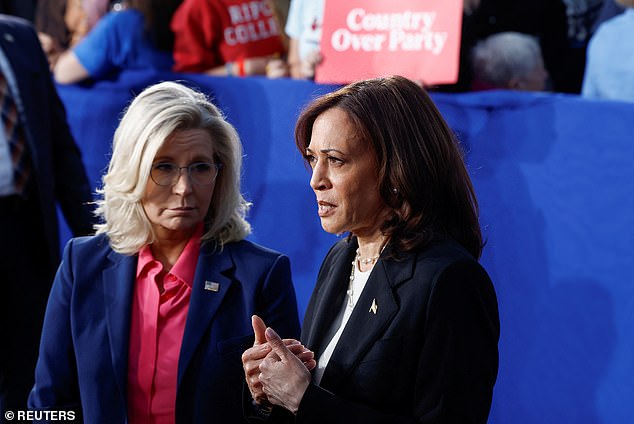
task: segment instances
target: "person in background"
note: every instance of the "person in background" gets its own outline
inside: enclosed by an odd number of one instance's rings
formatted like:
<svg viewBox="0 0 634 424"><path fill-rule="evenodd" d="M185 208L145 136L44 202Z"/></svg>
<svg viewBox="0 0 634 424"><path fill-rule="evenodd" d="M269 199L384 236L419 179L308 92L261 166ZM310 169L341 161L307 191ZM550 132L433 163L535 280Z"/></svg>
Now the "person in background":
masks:
<svg viewBox="0 0 634 424"><path fill-rule="evenodd" d="M286 54L279 27L269 0L234 0L226 2L219 0L184 0L181 6L174 15L171 26L175 35L174 58L174 71L202 73L219 76L235 76L266 75L269 62L282 57Z"/></svg>
<svg viewBox="0 0 634 424"><path fill-rule="evenodd" d="M113 11L105 15L90 32L72 49L61 54L54 68L55 79L58 83L67 84L78 82L90 78L94 80L109 78L123 70L138 69L170 70L173 64L172 53L174 38L169 26L173 14L183 0L128 0L127 8L117 12Z"/></svg>
<svg viewBox="0 0 634 424"><path fill-rule="evenodd" d="M289 43L288 64L290 76L296 79L313 79L316 66L321 62L322 58L320 50L320 43L322 32L324 9L324 0L292 0L290 7L289 14L285 30L289 38Z"/></svg>
<svg viewBox="0 0 634 424"><path fill-rule="evenodd" d="M284 31L280 31L280 35L286 55L272 58L268 61L265 67L266 77L274 79L274 78L289 77L289 69L287 63L287 56L289 48L289 37ZM285 28L288 16L291 0L267 0L271 7L278 28L281 29Z"/></svg>
<svg viewBox="0 0 634 424"><path fill-rule="evenodd" d="M528 2L521 0L466 0L464 4L464 9L461 36L459 81L455 84L434 86L432 90L439 91L459 92L471 90L473 74L471 67L471 51L478 42L495 33L511 31L535 36L539 41L546 69L549 74L553 91L572 93L580 93L584 62L583 51L571 45L568 35L568 16L564 0L539 0Z"/></svg>
<svg viewBox="0 0 634 424"><path fill-rule="evenodd" d="M562 0L566 7L566 12L568 20L568 35L571 45L585 50L588 41L592 33L596 23L606 3L612 2L614 0Z"/></svg>
<svg viewBox="0 0 634 424"><path fill-rule="evenodd" d="M108 10L109 0L40 0L37 6L35 24L42 47L48 58L51 70L53 70L59 55L68 49L73 47L93 28L96 23Z"/></svg>
<svg viewBox="0 0 634 424"><path fill-rule="evenodd" d="M82 7L85 13L85 18L89 29L94 27L99 20L109 11L111 6L114 2L111 0L82 0Z"/></svg>
<svg viewBox="0 0 634 424"><path fill-rule="evenodd" d="M626 8L624 12L602 23L589 42L587 56L587 60L581 96L589 98L628 101L634 101L634 43L625 40L634 40L634 0L617 0L617 3Z"/></svg>
<svg viewBox="0 0 634 424"><path fill-rule="evenodd" d="M297 146L312 170L310 185L316 195L316 209L325 232L349 235L332 246L323 262L303 321L301 342L315 354L316 368L298 357L283 344L271 322L253 320L256 340L267 340L248 349L243 355L245 378L260 415L268 415L269 422L318 423L487 423L498 366L499 319L495 290L487 274L478 262L483 244L478 221L477 200L457 142L427 93L418 84L401 77L389 77L356 82L315 100L300 114L295 133ZM257 414L246 411L255 422Z"/></svg>
<svg viewBox="0 0 634 424"><path fill-rule="evenodd" d="M602 2L602 6L594 23L593 32L594 33L600 24L609 19L621 14L625 11L625 7L619 4L618 4L617 0L605 0Z"/></svg>
<svg viewBox="0 0 634 424"><path fill-rule="evenodd" d="M582 52L571 44L568 35L568 18L566 6L563 0L540 0L528 2L521 0L480 0L480 4L472 16L478 41L495 33L511 31L532 35L538 38L544 59L545 65L552 81L553 91L579 94L583 74L584 60Z"/></svg>
<svg viewBox="0 0 634 424"><path fill-rule="evenodd" d="M474 76L472 90L501 89L536 91L543 91L547 89L549 76L545 68L539 43L535 37L525 34L513 32L503 32L492 35L480 42L473 48L471 57Z"/></svg>
<svg viewBox="0 0 634 424"><path fill-rule="evenodd" d="M242 416L241 352L252 343L251 316L256 313L275 323L286 336L293 337L300 331L288 257L244 240L251 230L245 216L249 205L239 192L242 151L237 132L203 94L173 82L164 82L145 89L129 106L115 133L112 154L97 211L102 220L94 237L72 239L67 246L48 301L41 346L29 408L36 410L72 410L85 423L148 423L239 422Z"/></svg>
<svg viewBox="0 0 634 424"><path fill-rule="evenodd" d="M277 25L279 29L285 28L288 17L290 6L291 0L267 0L270 5L274 17ZM280 36L282 40L284 47L287 52L288 46L289 40L287 35L284 31L280 31Z"/></svg>
<svg viewBox="0 0 634 424"><path fill-rule="evenodd" d="M66 112L52 82L46 58L41 48L34 28L25 20L0 14L0 108L2 112L2 125L0 129L0 234L0 282L2 289L0 299L0 422L4 422L6 411L26 410L28 394L33 384L33 377L46 301L59 260L59 239L56 203L60 205L66 221L74 235L91 234L94 221L91 204L93 199L80 152L72 136L66 120Z"/></svg>

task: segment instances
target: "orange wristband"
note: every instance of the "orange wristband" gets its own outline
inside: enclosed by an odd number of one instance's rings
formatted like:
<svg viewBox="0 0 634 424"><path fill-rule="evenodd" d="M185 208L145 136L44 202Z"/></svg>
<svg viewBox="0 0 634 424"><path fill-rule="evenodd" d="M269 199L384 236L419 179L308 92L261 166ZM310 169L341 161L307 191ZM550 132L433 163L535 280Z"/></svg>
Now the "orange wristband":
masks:
<svg viewBox="0 0 634 424"><path fill-rule="evenodd" d="M237 63L238 65L238 74L240 77L244 77L246 75L245 72L244 59L242 58L240 59L239 59Z"/></svg>

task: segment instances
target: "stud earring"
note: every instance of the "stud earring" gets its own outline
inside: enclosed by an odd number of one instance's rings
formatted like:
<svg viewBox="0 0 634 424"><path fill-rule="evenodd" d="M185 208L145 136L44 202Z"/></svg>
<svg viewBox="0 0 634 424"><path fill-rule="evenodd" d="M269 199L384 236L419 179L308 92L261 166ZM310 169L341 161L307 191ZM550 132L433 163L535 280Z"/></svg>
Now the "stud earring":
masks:
<svg viewBox="0 0 634 424"><path fill-rule="evenodd" d="M397 195L398 193L398 189L394 188L391 189L393 190L391 190L394 195Z"/></svg>

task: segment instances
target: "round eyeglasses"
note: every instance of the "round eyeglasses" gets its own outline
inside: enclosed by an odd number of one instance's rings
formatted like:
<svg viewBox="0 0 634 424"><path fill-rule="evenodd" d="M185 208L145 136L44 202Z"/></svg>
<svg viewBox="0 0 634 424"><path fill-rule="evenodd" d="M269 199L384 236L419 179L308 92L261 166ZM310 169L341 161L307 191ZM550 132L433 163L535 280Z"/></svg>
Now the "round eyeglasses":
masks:
<svg viewBox="0 0 634 424"><path fill-rule="evenodd" d="M213 184L219 172L222 167L222 163L194 162L187 166L179 167L177 164L165 162L153 164L151 169L150 176L155 183L160 186L173 186L177 184L181 174L181 170L186 169L188 177L193 184L198 185L209 185Z"/></svg>

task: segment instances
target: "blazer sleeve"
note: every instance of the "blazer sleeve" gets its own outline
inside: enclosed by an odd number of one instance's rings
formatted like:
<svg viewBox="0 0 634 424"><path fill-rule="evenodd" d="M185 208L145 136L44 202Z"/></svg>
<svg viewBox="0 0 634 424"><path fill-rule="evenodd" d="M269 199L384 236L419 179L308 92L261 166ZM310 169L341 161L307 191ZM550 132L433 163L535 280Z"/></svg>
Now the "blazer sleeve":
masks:
<svg viewBox="0 0 634 424"><path fill-rule="evenodd" d="M284 338L292 338L299 339L300 329L297 306L296 297L291 277L290 261L286 255L279 255L275 260L266 275L257 306L258 314L264 321L266 325L275 329Z"/></svg>
<svg viewBox="0 0 634 424"><path fill-rule="evenodd" d="M82 422L81 404L78 383L77 369L75 365L75 355L71 335L70 303L73 283L72 266L72 259L73 239L66 246L61 264L56 275L49 298L43 328L39 356L35 372L35 384L28 400L28 409L41 411L54 410L75 411L75 422Z"/></svg>
<svg viewBox="0 0 634 424"><path fill-rule="evenodd" d="M267 273L258 305L258 315L262 318L266 325L275 329L284 338L292 338L299 339L300 329L295 291L291 277L290 262L287 256L279 255ZM246 383L243 383L243 414L247 422L254 424L268 422L286 422L291 420L291 416L281 408L271 414L266 408L260 408L253 400Z"/></svg>
<svg viewBox="0 0 634 424"><path fill-rule="evenodd" d="M435 277L427 307L424 327L420 329L420 337L424 338L421 350L417 354L417 367L411 371L417 375L413 387L395 387L394 390L412 390L413 394L403 394L414 399L410 409L394 414L386 414L375 409L370 405L355 403L313 384L307 388L301 403L294 423L336 423L363 422L369 424L407 423L428 424L452 423L469 424L486 424L491 403L493 387L497 376L498 358L499 321L496 296L491 281L482 267L476 261L461 261L446 267ZM393 361L400 361L396 356Z"/></svg>

